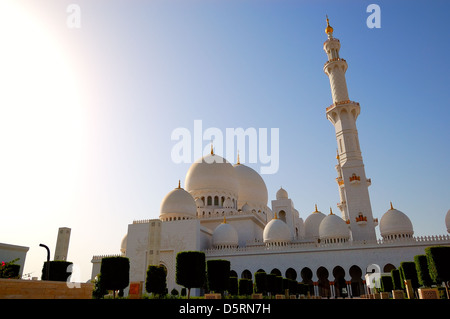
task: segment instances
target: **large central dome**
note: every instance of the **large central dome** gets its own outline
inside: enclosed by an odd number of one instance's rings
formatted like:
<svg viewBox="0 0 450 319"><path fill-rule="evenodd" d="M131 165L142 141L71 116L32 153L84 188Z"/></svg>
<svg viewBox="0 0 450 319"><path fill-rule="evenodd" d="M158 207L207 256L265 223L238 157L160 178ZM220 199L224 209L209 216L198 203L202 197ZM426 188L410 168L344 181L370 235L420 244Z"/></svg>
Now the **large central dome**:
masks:
<svg viewBox="0 0 450 319"><path fill-rule="evenodd" d="M239 189L239 184L233 166L224 158L215 154L208 154L192 164L187 173L185 183L185 187L188 192L193 192L205 190L212 190L220 192L225 192L235 194L237 194Z"/></svg>

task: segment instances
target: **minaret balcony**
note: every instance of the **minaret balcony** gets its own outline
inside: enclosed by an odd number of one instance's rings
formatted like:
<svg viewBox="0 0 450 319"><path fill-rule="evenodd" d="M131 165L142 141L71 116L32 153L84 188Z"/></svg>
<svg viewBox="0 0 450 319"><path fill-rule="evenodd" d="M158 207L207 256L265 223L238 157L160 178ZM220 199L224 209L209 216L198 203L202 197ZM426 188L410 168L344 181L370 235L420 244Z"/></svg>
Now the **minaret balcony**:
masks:
<svg viewBox="0 0 450 319"><path fill-rule="evenodd" d="M343 181L342 177L338 177L337 176L336 181L340 187L341 186L344 185L344 179Z"/></svg>
<svg viewBox="0 0 450 319"><path fill-rule="evenodd" d="M359 215L355 218L356 220L356 224L358 225L362 225L360 226L367 224L367 217L365 216L361 213L359 213Z"/></svg>
<svg viewBox="0 0 450 319"><path fill-rule="evenodd" d="M324 63L324 70L327 66L327 65L333 62L341 61L346 63L346 60L342 58L333 58Z"/></svg>
<svg viewBox="0 0 450 319"><path fill-rule="evenodd" d="M346 207L346 201L342 201L337 203L337 207L342 211L344 211Z"/></svg>
<svg viewBox="0 0 450 319"><path fill-rule="evenodd" d="M357 176L354 172L350 178L349 176L349 180L351 184L359 184L360 182L360 176Z"/></svg>
<svg viewBox="0 0 450 319"><path fill-rule="evenodd" d="M326 109L327 112L335 107L342 105L351 105L358 106L359 108L360 104L359 103L354 101L348 100L344 101L339 101L332 104L328 107Z"/></svg>

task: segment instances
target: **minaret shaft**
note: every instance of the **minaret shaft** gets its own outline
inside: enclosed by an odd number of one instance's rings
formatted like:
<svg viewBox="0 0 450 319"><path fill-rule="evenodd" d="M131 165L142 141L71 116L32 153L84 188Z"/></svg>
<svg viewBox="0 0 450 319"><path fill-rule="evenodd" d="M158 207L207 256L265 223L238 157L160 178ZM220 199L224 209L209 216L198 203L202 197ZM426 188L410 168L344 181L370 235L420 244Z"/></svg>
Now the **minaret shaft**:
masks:
<svg viewBox="0 0 450 319"><path fill-rule="evenodd" d="M375 224L373 218L368 188L371 180L366 178L364 165L359 143L358 132L356 125L356 120L360 112L360 105L356 102L350 101L345 77L345 73L348 66L346 61L339 56L340 45L340 41L333 37L333 28L331 28L327 18L327 26L326 31L328 38L324 45L324 50L327 54L328 60L324 66L324 71L329 78L333 102L326 110L326 114L329 121L334 125L335 129L338 151L337 157L338 161L336 168L338 175L336 179L339 189L340 201L338 205L344 219L348 221L350 225L353 240L358 241L364 240L368 241L372 240L376 240L375 229Z"/></svg>

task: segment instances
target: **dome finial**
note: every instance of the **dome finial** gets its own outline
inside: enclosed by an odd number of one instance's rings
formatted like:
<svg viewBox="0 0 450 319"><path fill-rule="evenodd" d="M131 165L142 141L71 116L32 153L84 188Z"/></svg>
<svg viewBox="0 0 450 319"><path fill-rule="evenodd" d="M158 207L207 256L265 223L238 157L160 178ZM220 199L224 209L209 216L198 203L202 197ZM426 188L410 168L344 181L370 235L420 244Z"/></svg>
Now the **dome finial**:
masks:
<svg viewBox="0 0 450 319"><path fill-rule="evenodd" d="M330 26L329 22L328 15L326 15L327 26L325 30L325 33L330 36L332 36L333 30L334 29Z"/></svg>
<svg viewBox="0 0 450 319"><path fill-rule="evenodd" d="M213 146L213 140L211 140L211 155L214 155Z"/></svg>
<svg viewBox="0 0 450 319"><path fill-rule="evenodd" d="M390 209L393 210L394 208L393 207L392 200L390 203Z"/></svg>
<svg viewBox="0 0 450 319"><path fill-rule="evenodd" d="M181 189L181 183L179 179L178 188L179 189Z"/></svg>
<svg viewBox="0 0 450 319"><path fill-rule="evenodd" d="M277 214L275 211L274 218L274 219L278 219Z"/></svg>
<svg viewBox="0 0 450 319"><path fill-rule="evenodd" d="M317 204L315 204L315 212L318 212Z"/></svg>
<svg viewBox="0 0 450 319"><path fill-rule="evenodd" d="M240 161L239 150L237 152L237 165L240 165Z"/></svg>
<svg viewBox="0 0 450 319"><path fill-rule="evenodd" d="M333 215L332 208L330 206L330 215Z"/></svg>
<svg viewBox="0 0 450 319"><path fill-rule="evenodd" d="M223 224L226 224L227 223L226 218L224 215Z"/></svg>

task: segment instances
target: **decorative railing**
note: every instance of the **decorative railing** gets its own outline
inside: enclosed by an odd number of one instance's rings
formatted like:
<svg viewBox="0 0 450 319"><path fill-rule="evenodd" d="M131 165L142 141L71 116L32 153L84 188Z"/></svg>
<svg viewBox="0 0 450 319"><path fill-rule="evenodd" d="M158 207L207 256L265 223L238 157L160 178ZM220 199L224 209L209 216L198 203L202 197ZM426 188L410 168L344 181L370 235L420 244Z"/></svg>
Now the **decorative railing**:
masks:
<svg viewBox="0 0 450 319"><path fill-rule="evenodd" d="M326 111L330 110L331 109L336 106L347 104L351 104L359 106L360 104L358 102L347 100L343 101L336 102L332 104L328 107L327 106Z"/></svg>
<svg viewBox="0 0 450 319"><path fill-rule="evenodd" d="M344 247L361 248L365 248L385 246L406 245L410 246L416 244L434 244L441 243L450 244L450 235L437 235L435 236L425 236L405 238L400 238L389 240L383 239L368 241L351 241L336 243L300 242L293 242L277 246L273 245L267 246L263 243L259 241L253 244L249 243L244 247L220 249L209 249L205 250L205 254L209 256L220 255L226 255L252 253L276 251L280 252L283 251L288 252L293 251L310 251L335 248L336 249L340 249Z"/></svg>

